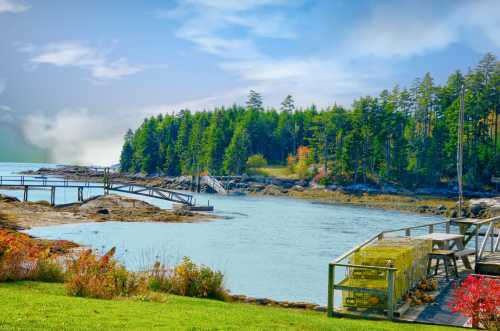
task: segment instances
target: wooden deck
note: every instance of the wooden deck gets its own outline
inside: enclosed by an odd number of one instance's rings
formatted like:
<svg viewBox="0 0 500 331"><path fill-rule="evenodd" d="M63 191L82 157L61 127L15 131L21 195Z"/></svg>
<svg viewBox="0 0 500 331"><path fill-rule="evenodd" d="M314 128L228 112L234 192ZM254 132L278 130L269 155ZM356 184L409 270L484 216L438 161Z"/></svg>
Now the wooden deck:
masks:
<svg viewBox="0 0 500 331"><path fill-rule="evenodd" d="M480 274L491 275L496 275L496 276L500 275L500 252L496 252L485 256L479 261L476 264L476 273Z"/></svg>
<svg viewBox="0 0 500 331"><path fill-rule="evenodd" d="M338 316L369 319L398 319L403 321L454 326L467 326L467 317L452 312L449 305L452 299L453 286L470 274L477 274L500 275L500 216L487 219L457 219L380 232L361 244L354 247L340 256L329 264L328 286L328 315L334 317ZM446 279L443 268L440 269L435 277L439 282L438 291L427 293L436 299L432 303L420 305L411 305L400 298L393 300L386 299L386 309L363 309L338 306L334 305L335 291L344 291L342 283L337 280L335 268L346 268L343 272L339 270L342 275L349 275L348 269L359 269L376 268L385 270L387 274L386 298L390 298L394 290L394 279L393 275L396 269L380 266L357 265L349 263L349 257L364 247L387 237L425 238L433 240L433 246L443 245L455 252L459 275L457 279ZM360 292L366 292L365 288L350 287L349 291ZM472 261L468 260L469 255Z"/></svg>

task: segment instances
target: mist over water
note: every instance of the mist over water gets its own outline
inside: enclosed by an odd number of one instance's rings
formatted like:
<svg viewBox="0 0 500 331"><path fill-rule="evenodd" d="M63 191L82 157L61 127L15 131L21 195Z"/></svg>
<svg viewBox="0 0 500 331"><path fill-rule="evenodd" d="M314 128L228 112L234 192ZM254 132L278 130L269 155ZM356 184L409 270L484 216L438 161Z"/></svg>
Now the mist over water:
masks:
<svg viewBox="0 0 500 331"><path fill-rule="evenodd" d="M130 268L138 268L158 256L172 265L185 256L189 256L196 262L208 265L225 273L227 287L233 292L259 297L267 297L279 300L307 301L326 304L327 265L332 259L381 230L401 227L440 220L439 216L425 216L349 206L320 204L302 200L273 197L226 196L198 194L194 195L200 204L206 204L208 200L215 206L215 213L227 218L210 222L192 223L126 223L118 222L74 224L35 228L28 231L32 235L52 239L67 239L102 250L117 246L117 256ZM40 168L41 164L26 164L0 163L0 176L23 170ZM57 203L76 201L76 192L68 190L58 190ZM29 197L35 200L48 198L49 192L35 192ZM164 208L170 208L170 203L144 198L149 202ZM22 192L0 192L22 197ZM85 194L101 194L97 191Z"/></svg>

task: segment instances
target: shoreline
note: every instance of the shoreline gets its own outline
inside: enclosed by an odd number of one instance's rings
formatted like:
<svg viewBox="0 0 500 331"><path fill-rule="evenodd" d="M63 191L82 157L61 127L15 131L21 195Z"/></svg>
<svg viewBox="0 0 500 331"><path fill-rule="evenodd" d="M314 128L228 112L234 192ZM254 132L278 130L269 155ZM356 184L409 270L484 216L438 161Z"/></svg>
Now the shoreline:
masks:
<svg viewBox="0 0 500 331"><path fill-rule="evenodd" d="M21 202L16 198L0 194L0 227L15 230L22 230L31 228L55 225L113 221L122 222L152 222L175 223L186 223L205 222L220 219L219 216L180 210L162 209L143 201L117 195L98 196L79 203L68 204L61 206L50 206L47 201L29 202Z"/></svg>
<svg viewBox="0 0 500 331"><path fill-rule="evenodd" d="M339 204L351 206L382 209L417 214L436 215L446 217L457 217L456 199L451 197L449 193L436 194L442 191L436 190L422 191L427 194L421 194L393 188L375 189L367 185L358 185L344 186L332 185L325 187L312 185L305 181L257 176L236 176L225 178L224 184L230 195L234 194L256 196L280 196L329 204ZM188 191L191 186L191 177L187 176L169 177L150 177L139 175L130 175L118 173L111 173L111 180L118 180L176 190ZM62 177L69 180L102 180L103 176L88 167L80 166L61 166L54 168L43 168L33 171L22 172L26 175L41 175ZM480 217L487 216L485 211L473 212L466 206L464 216L471 217ZM214 193L213 189L205 183L201 185L201 193Z"/></svg>

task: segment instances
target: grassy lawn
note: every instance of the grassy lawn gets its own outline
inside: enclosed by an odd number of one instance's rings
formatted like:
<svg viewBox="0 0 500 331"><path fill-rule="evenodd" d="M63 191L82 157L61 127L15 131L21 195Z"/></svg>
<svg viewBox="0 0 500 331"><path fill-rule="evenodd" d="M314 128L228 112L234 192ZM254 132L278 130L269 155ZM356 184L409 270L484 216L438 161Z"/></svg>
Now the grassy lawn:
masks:
<svg viewBox="0 0 500 331"><path fill-rule="evenodd" d="M155 330L188 329L190 330L225 329L279 330L284 329L309 330L396 330L400 331L413 330L443 330L449 328L386 322L327 318L324 313L276 308L261 307L247 304L228 303L168 295L166 303L146 302L128 299L114 300L103 300L79 298L66 296L63 285L32 282L0 283L0 330Z"/></svg>
<svg viewBox="0 0 500 331"><path fill-rule="evenodd" d="M256 173L261 175L280 178L291 179L298 179L298 175L296 174L290 173L289 169L287 167L283 166L270 166L266 167L263 167L256 169Z"/></svg>

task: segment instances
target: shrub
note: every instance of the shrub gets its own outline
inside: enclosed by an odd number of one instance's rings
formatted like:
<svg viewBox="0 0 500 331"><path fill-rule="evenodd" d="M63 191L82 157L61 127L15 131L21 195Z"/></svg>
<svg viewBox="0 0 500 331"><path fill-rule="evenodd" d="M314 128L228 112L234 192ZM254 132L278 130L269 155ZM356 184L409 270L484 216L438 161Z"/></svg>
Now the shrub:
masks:
<svg viewBox="0 0 500 331"><path fill-rule="evenodd" d="M289 154L287 158L287 168L291 174L295 172L295 165L297 160L296 157L290 154Z"/></svg>
<svg viewBox="0 0 500 331"><path fill-rule="evenodd" d="M36 262L36 258L41 254L43 248L36 244L31 237L25 234L13 231L2 229L0 232L0 281L11 281L29 279Z"/></svg>
<svg viewBox="0 0 500 331"><path fill-rule="evenodd" d="M63 269L59 257L68 252L68 250L76 246L74 243L62 240L57 241L39 240L33 238L28 235L12 230L4 229L0 229L0 281L33 280L57 282L63 280Z"/></svg>
<svg viewBox="0 0 500 331"><path fill-rule="evenodd" d="M67 270L66 287L68 294L75 296L109 299L116 297L123 296L131 296L144 294L146 290L146 282L145 278L134 273L128 271L114 259L115 249L114 247L104 255L100 257L94 254L92 250L87 250L83 251L67 262Z"/></svg>
<svg viewBox="0 0 500 331"><path fill-rule="evenodd" d="M188 258L184 257L181 263L171 270L163 266L157 262L149 273L149 288L153 290L166 292L178 295L202 298L208 298L220 300L226 300L228 296L227 290L223 287L223 274L218 271L214 271L207 266L201 265L197 265Z"/></svg>
<svg viewBox="0 0 500 331"><path fill-rule="evenodd" d="M171 271L159 262L156 262L153 267L148 273L148 288L153 291L170 292L172 291L172 285L170 277Z"/></svg>
<svg viewBox="0 0 500 331"><path fill-rule="evenodd" d="M471 319L473 327L477 328L481 327L492 330L500 330L500 279L490 278L482 276L471 276L466 278L459 287L454 290L452 301L450 305L453 312L459 312Z"/></svg>
<svg viewBox="0 0 500 331"><path fill-rule="evenodd" d="M246 166L248 169L252 169L261 168L267 166L267 161L262 154L256 154L251 156L247 159Z"/></svg>
<svg viewBox="0 0 500 331"><path fill-rule="evenodd" d="M64 282L65 276L62 265L61 261L57 259L57 257L50 255L48 251L44 252L44 253L37 257L36 261L34 261L33 268L29 276L30 280L46 282Z"/></svg>
<svg viewBox="0 0 500 331"><path fill-rule="evenodd" d="M332 178L328 176L325 172L323 168L321 168L319 172L314 176L313 181L321 185L328 185L333 184Z"/></svg>

